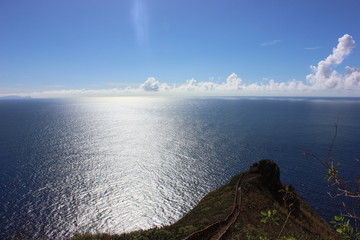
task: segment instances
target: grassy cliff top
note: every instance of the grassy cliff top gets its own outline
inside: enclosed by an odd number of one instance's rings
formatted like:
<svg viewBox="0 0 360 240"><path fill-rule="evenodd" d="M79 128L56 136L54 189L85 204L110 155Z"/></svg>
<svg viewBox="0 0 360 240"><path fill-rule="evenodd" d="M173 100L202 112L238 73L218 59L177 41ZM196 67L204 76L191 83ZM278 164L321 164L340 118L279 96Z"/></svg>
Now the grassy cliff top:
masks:
<svg viewBox="0 0 360 240"><path fill-rule="evenodd" d="M241 201L239 215L235 223L231 225L226 235L223 239L239 239L243 240L268 239L276 239L288 215L289 210L281 199L281 195L277 194L269 183L268 179L259 174L255 174L241 183ZM193 233L207 227L212 224L223 220L232 212L236 193L236 189L239 178L245 174L250 174L246 172L232 178L229 183L209 193L199 202L197 206L172 225L148 230L142 230L124 234L117 235L103 234L105 233L93 234L88 233L75 235L72 240L93 240L97 239L105 240L109 239L118 240L134 240L141 239L172 240L183 239ZM315 213L301 197L294 192L292 195L296 204L296 211L292 211L281 235L281 239L288 239L307 240L330 239L338 239L335 231L320 217ZM277 210L275 216L277 224L273 222L264 223L260 220L265 217L259 213Z"/></svg>

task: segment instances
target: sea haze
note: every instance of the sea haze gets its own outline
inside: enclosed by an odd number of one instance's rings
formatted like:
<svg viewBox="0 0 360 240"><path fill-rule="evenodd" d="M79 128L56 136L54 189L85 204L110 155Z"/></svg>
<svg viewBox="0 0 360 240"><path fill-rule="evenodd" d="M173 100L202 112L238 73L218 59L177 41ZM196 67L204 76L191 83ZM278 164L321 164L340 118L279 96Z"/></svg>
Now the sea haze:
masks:
<svg viewBox="0 0 360 240"><path fill-rule="evenodd" d="M120 233L173 223L193 207L205 194L227 182L234 175L248 169L251 164L263 158L275 160L281 168L283 181L291 184L325 219L339 212L333 208L337 202L329 199L326 193L328 189L323 177L325 172L317 162L306 159L301 153L305 151L325 157L335 131L335 125L338 120L338 134L333 151L334 157L342 162L341 167L345 177L357 175L359 168L353 158L360 157L360 99L280 98L205 98L182 99L146 97L125 97L63 100L16 99L0 100L0 239L10 239L17 236L52 239L62 239L70 237L76 232L97 232Z"/></svg>

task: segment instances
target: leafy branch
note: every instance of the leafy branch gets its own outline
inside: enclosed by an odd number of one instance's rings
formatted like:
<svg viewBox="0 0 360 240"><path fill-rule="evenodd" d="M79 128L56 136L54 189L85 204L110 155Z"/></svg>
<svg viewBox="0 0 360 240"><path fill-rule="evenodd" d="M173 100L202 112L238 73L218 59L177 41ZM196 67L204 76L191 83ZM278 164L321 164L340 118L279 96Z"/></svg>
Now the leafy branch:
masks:
<svg viewBox="0 0 360 240"><path fill-rule="evenodd" d="M324 169L325 167L326 173L325 178L329 183L332 188L332 193L327 193L333 198L337 198L344 197L349 200L350 204L351 205L347 205L344 201L341 201L343 209L345 210L345 213L340 216L335 216L335 221L331 221L335 228L338 233L345 239L360 239L359 228L360 217L358 212L360 208L359 202L360 200L360 177L355 177L354 181L350 181L343 178L340 174L339 165L340 167L340 162L336 162L333 158L333 148L337 137L338 129L338 123L336 123L335 128L335 133L328 151L327 156L324 160L320 158L314 154L306 152L305 151L304 155L319 162ZM355 232L351 225L349 220L344 217L350 218L353 222L353 226L355 227ZM360 163L359 159L355 159L356 163Z"/></svg>

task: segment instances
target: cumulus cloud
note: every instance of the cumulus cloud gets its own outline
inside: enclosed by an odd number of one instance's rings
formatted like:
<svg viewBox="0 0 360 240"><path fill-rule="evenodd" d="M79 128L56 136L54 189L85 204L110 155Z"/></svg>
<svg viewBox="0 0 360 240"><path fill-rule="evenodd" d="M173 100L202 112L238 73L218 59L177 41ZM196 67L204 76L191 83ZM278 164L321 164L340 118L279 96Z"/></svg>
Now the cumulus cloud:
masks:
<svg viewBox="0 0 360 240"><path fill-rule="evenodd" d="M140 88L146 91L149 91L154 92L158 91L160 87L160 84L155 78L151 77L147 79L144 83L140 85Z"/></svg>
<svg viewBox="0 0 360 240"><path fill-rule="evenodd" d="M20 93L19 96L31 96L37 98L46 98L53 97L57 98L72 97L86 97L109 96L120 96L143 95L154 95L152 94L169 95L175 94L183 95L220 96L224 96L229 95L233 96L237 95L241 96L252 95L282 95L282 93L289 93L290 96L292 93L305 91L310 88L302 82L293 80L286 83L280 83L271 79L263 83L244 84L241 78L240 79L236 73L231 73L226 79L226 81L221 83L217 83L210 81L199 82L193 78L182 84L175 86L171 86L165 83L161 83L152 77L148 78L145 82L139 85L139 87L127 87L123 89L116 88L106 89L74 89L64 90L44 91ZM354 74L354 69L349 69L349 75Z"/></svg>
<svg viewBox="0 0 360 240"><path fill-rule="evenodd" d="M197 90L204 91L213 91L222 90L220 91L229 90L237 90L241 89L242 85L241 87L242 80L238 77L236 73L232 73L227 77L226 82L222 83L217 83L210 81L200 82L196 82L198 81L194 79L188 80L183 84L178 87L178 89L183 90L188 90L193 91Z"/></svg>
<svg viewBox="0 0 360 240"><path fill-rule="evenodd" d="M288 82L276 82L275 80L271 79L266 83L262 83L262 84L255 83L248 85L243 86L245 90L252 91L259 91L267 93L270 92L293 92L291 93L298 92L303 92L311 89L311 87L310 86L305 84L301 81L292 80Z"/></svg>
<svg viewBox="0 0 360 240"><path fill-rule="evenodd" d="M149 77L143 84L141 84L139 88L145 90L143 91L152 92L157 92L161 90L169 90L169 85L165 83L162 84L153 77Z"/></svg>
<svg viewBox="0 0 360 240"><path fill-rule="evenodd" d="M211 81L202 82L198 82L194 79L188 80L183 84L170 90L177 92L193 92L214 94L227 95L245 95L252 94L256 93L269 94L276 92L301 92L309 90L310 86L305 84L300 81L293 80L289 82L277 82L272 79L268 80L268 78L265 83L260 83L244 84L242 80L236 73L231 73L227 78L225 82L221 83L215 83Z"/></svg>
<svg viewBox="0 0 360 240"><path fill-rule="evenodd" d="M236 73L231 73L227 78L226 83L220 86L220 88L223 88L225 90L238 90L242 88L241 83L242 85L242 79L238 77Z"/></svg>
<svg viewBox="0 0 360 240"><path fill-rule="evenodd" d="M187 80L184 84L179 85L176 89L177 90L198 91L217 91L236 90L240 90L242 87L241 82L242 84L242 79L238 77L236 73L232 73L227 77L226 82L222 83L216 83L212 81L198 82L194 79Z"/></svg>
<svg viewBox="0 0 360 240"><path fill-rule="evenodd" d="M21 94L17 91L16 95L22 96L43 97L73 97L112 96L146 95L161 94L165 95L180 94L200 95L204 96L209 95L223 96L230 95L247 96L260 95L264 96L271 95L285 96L306 95L333 95L351 95L349 90L360 90L360 69L353 67L346 66L343 73L337 72L334 68L342 63L355 47L355 42L350 35L346 34L338 39L338 45L335 47L330 55L315 66L311 66L312 73L306 76L307 82L303 81L292 80L285 82L278 82L272 79L265 79L265 81L247 84L235 73L231 73L224 82L214 81L214 77L207 81L198 81L193 78L181 84L170 86L169 84L160 82L153 77L149 77L146 81L139 85L125 88L99 89L95 90L89 89L62 90L50 91L26 92ZM265 46L277 43L281 41L278 40L262 44ZM360 91L352 91L352 95L358 96ZM0 96L7 96L2 94L0 90ZM14 93L10 93L9 95L14 95Z"/></svg>
<svg viewBox="0 0 360 240"><path fill-rule="evenodd" d="M359 69L346 66L345 69L345 73L343 74L338 73L334 68L338 65L342 63L345 58L350 54L355 46L355 42L351 36L347 34L338 39L338 43L337 47L333 48L333 52L326 59L319 62L317 66L310 66L313 72L305 77L311 85L316 89L342 89L347 90L356 89L360 89L360 74Z"/></svg>

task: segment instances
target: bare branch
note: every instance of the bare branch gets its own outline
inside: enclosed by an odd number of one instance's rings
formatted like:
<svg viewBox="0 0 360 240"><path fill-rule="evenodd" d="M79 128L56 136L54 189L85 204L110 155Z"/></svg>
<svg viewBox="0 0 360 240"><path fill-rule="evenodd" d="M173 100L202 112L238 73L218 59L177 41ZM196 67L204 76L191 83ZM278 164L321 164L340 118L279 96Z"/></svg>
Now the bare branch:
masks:
<svg viewBox="0 0 360 240"><path fill-rule="evenodd" d="M335 141L337 137L338 123L338 119L335 125L335 132L332 142L328 151L328 156L327 154L326 162L329 162L331 160L332 156L332 151L334 144Z"/></svg>
<svg viewBox="0 0 360 240"><path fill-rule="evenodd" d="M314 154L305 152L303 154L307 157L314 159L320 163L327 171L326 179L328 180L330 186L332 187L331 192L328 192L328 195L332 198L339 198L342 204L342 209L346 212L341 216L345 216L353 220L356 231L357 232L359 228L360 217L359 212L360 207L359 203L360 195L360 178L355 177L354 182L348 181L342 178L339 174L339 162L334 162L332 153L337 136L338 132L338 120L335 126L335 133L327 153L325 160L318 157ZM346 199L350 201L348 207L342 199ZM355 158L356 163L360 163L360 160Z"/></svg>
<svg viewBox="0 0 360 240"><path fill-rule="evenodd" d="M304 155L308 157L312 158L318 161L324 168L328 168L327 164L324 163L320 158L315 155L311 153L305 152L303 152L303 156Z"/></svg>

